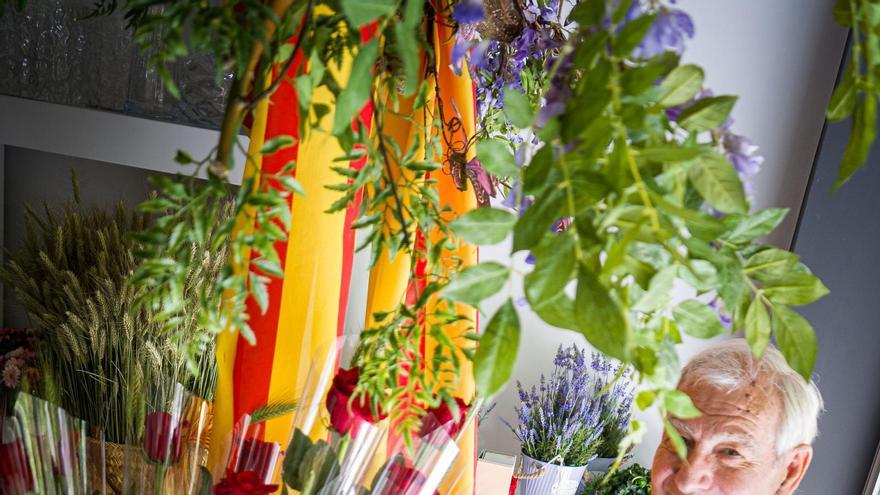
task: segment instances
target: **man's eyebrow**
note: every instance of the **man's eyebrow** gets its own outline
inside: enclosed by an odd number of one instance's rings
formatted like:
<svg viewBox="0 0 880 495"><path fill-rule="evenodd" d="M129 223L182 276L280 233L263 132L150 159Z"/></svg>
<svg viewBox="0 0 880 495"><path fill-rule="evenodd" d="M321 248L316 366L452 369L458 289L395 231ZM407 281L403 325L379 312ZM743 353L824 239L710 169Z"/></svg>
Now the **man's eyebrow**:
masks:
<svg viewBox="0 0 880 495"><path fill-rule="evenodd" d="M678 420L674 418L670 418L669 420L672 425L680 434L683 433L691 436L695 436L693 430L688 424Z"/></svg>

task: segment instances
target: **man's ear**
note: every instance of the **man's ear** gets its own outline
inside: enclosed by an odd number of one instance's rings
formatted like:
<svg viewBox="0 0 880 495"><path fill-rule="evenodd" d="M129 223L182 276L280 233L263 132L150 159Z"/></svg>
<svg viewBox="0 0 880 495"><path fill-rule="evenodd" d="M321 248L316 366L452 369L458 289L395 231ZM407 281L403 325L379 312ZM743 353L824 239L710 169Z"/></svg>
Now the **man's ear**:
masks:
<svg viewBox="0 0 880 495"><path fill-rule="evenodd" d="M784 464L785 476L776 493L778 495L789 495L793 493L800 483L810 464L813 454L813 450L811 446L806 444L800 444L783 456L781 460Z"/></svg>

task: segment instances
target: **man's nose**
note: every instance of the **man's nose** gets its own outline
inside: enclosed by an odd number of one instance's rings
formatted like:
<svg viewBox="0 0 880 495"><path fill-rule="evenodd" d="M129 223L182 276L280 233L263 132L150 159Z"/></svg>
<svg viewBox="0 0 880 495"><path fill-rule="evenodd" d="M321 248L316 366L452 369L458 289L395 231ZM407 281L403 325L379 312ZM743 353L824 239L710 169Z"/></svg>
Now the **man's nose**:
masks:
<svg viewBox="0 0 880 495"><path fill-rule="evenodd" d="M698 494L708 490L712 487L714 475L711 460L705 455L692 451L688 457L688 461L681 464L678 470L675 474L674 480L677 490L683 494Z"/></svg>

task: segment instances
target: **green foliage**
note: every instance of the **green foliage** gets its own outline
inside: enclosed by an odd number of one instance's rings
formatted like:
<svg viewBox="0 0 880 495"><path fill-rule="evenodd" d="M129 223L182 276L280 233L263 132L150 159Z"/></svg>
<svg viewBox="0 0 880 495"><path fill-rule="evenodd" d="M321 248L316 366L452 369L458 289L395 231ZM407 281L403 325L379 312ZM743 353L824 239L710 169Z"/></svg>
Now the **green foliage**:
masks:
<svg viewBox="0 0 880 495"><path fill-rule="evenodd" d="M600 477L594 479L588 483L581 495L649 495L651 492L651 471L637 464L633 465L615 472L606 480Z"/></svg>
<svg viewBox="0 0 880 495"><path fill-rule="evenodd" d="M508 300L495 314L490 321L481 338L474 360L474 375L478 391L485 396L491 397L501 390L511 377L519 343L520 329L518 316L512 301Z"/></svg>

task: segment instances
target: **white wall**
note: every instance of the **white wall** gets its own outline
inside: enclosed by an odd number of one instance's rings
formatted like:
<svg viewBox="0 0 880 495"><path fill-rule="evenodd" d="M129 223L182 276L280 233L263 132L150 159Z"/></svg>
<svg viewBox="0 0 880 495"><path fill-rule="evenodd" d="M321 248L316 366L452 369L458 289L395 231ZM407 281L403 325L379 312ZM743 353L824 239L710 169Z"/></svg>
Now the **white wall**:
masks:
<svg viewBox="0 0 880 495"><path fill-rule="evenodd" d="M790 216L770 242L785 247L789 246L823 123L823 112L831 93L847 32L832 22L831 10L835 0L681 0L677 5L691 14L696 26L696 36L689 44L683 60L704 66L707 85L717 94L728 93L741 95L734 112L735 131L750 137L759 145L765 160L762 172L753 179L755 208L782 206L793 208ZM514 379L529 385L552 370L552 357L559 344L586 343L578 333L551 328L526 307L520 307L519 312L523 330ZM519 444L499 418L514 419L513 409L518 402L512 382L497 398L497 407L480 429L480 448L516 453ZM662 431L658 417L650 414L642 417L649 425L649 432L644 443L635 450L635 459L648 466ZM510 263L509 242L501 245L481 249L481 259ZM703 341L690 341L679 347L680 354L684 360L708 344ZM486 315L491 316L505 298L499 297L485 303ZM515 269L528 271L520 256L515 261ZM521 283L519 279L513 291L515 297L521 296Z"/></svg>

